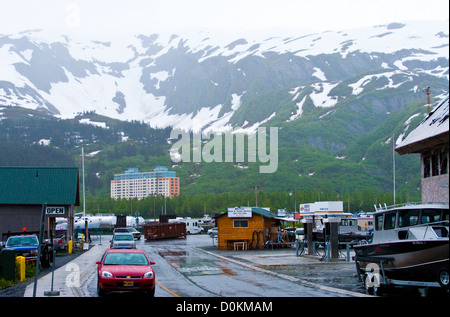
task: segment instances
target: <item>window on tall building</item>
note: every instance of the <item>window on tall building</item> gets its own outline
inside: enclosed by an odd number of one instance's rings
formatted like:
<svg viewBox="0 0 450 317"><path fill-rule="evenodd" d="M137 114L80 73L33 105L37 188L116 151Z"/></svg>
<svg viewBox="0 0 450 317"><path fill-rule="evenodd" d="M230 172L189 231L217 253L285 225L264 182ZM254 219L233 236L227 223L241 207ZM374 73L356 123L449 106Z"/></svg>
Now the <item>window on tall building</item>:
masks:
<svg viewBox="0 0 450 317"><path fill-rule="evenodd" d="M440 154L440 174L447 174L448 172L448 152L444 152Z"/></svg>
<svg viewBox="0 0 450 317"><path fill-rule="evenodd" d="M439 175L439 154L433 154L431 158L431 164L432 176L436 176Z"/></svg>
<svg viewBox="0 0 450 317"><path fill-rule="evenodd" d="M425 156L423 159L423 177L426 178L430 177L431 173L430 174L431 157L429 156Z"/></svg>

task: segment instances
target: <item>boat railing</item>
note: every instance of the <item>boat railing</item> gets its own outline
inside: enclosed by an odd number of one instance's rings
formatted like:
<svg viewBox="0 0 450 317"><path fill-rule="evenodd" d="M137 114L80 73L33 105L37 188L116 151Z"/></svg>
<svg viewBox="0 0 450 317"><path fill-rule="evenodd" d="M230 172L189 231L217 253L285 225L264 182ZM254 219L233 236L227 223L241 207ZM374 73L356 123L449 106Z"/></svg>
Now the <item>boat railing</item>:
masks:
<svg viewBox="0 0 450 317"><path fill-rule="evenodd" d="M448 231L449 225L449 221L447 220L443 220L445 221L429 222L431 223L420 224L410 227L406 227L408 231L408 236L411 229L416 228L425 227L424 234L423 233L423 238L424 240L430 227L432 228L432 229L439 238L448 238L449 236L449 229ZM441 229L442 230L437 230L437 229Z"/></svg>
<svg viewBox="0 0 450 317"><path fill-rule="evenodd" d="M437 235L442 238L448 238L449 236L449 229L448 231L449 225L449 221L447 220L443 221L440 221L432 223L427 224L426 231L425 229L424 238L426 235L426 233L429 227L433 227L432 229L435 231L436 235ZM436 229L437 229L440 227L436 228L433 226L441 226L440 230L440 236L438 233ZM441 229L445 229L445 231L443 230Z"/></svg>
<svg viewBox="0 0 450 317"><path fill-rule="evenodd" d="M381 211L385 211L397 208L408 206L412 206L423 205L421 206L428 205L437 205L448 206L448 203L442 202L429 202L425 203L418 201L420 202L410 202L398 204L390 205L388 206L385 202L384 205L378 204L378 207L375 203L374 206L376 212Z"/></svg>

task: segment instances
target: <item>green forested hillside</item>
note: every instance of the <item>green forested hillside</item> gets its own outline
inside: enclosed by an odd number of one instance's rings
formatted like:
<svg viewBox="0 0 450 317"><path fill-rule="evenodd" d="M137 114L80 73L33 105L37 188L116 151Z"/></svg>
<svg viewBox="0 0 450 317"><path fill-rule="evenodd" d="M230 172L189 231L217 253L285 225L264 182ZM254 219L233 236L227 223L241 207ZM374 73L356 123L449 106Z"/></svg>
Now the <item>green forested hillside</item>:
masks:
<svg viewBox="0 0 450 317"><path fill-rule="evenodd" d="M58 119L43 112L16 107L5 107L1 109L2 115L0 122L0 165L77 166L81 168L81 146L85 153L86 206L89 212L115 212L126 213L137 210L145 216L152 217L154 213L158 216L164 203L159 199L148 198L140 201L115 201L110 199L110 181L115 173L122 173L130 167L137 167L142 171L152 171L156 165L165 165L171 170L176 171L181 183L181 196L165 202L168 214L198 216L205 211L209 213L224 211L226 207L240 205L255 205L256 195L253 186L258 186L258 205L270 207L274 210L281 208L294 209L294 191L296 204L321 200L344 200L345 209L372 211L374 203L392 203L392 134L397 138L400 133L407 133L419 123L423 115L416 116L406 128L405 121L416 113L424 113L420 101L408 103L397 112L379 118L366 109L352 110L351 100L334 109L314 108L306 111L300 119L290 122L268 122L266 126L277 126L279 133L278 167L275 173L264 174L259 172L260 163L218 162L205 163L189 162L173 163L169 155L171 145L167 142L171 129L156 130L140 122L124 122L100 116L94 113L86 113L71 119ZM397 202L420 200L419 156L415 155L396 156ZM89 120L92 124L80 123L80 119ZM103 128L93 124L103 122Z"/></svg>

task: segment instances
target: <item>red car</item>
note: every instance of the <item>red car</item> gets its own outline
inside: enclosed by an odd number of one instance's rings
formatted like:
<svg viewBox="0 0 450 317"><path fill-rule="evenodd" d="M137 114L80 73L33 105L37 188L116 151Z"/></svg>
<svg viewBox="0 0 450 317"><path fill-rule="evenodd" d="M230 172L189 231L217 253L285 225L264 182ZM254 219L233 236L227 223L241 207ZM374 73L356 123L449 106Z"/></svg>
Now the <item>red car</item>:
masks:
<svg viewBox="0 0 450 317"><path fill-rule="evenodd" d="M103 295L108 291L142 291L152 297L154 296L155 288L155 273L151 265L155 264L155 261L150 261L142 250L136 249L108 249L103 256L101 260L96 262L97 266L97 273L98 277L97 290L99 296Z"/></svg>

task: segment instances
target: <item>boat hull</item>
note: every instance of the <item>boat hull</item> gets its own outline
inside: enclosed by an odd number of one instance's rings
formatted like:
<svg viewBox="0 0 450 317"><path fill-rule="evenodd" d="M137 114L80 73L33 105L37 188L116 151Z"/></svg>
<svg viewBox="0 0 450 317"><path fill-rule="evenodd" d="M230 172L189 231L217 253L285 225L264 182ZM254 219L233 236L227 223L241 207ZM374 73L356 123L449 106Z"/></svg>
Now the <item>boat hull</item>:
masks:
<svg viewBox="0 0 450 317"><path fill-rule="evenodd" d="M449 239L441 240L414 240L396 241L354 246L356 256L355 259L361 271L366 271L366 267L370 264L370 268L376 269L382 262L385 275L389 279L415 281L434 282L438 282L440 274L443 270L449 271ZM381 273L381 267L379 267L380 271L377 273Z"/></svg>

